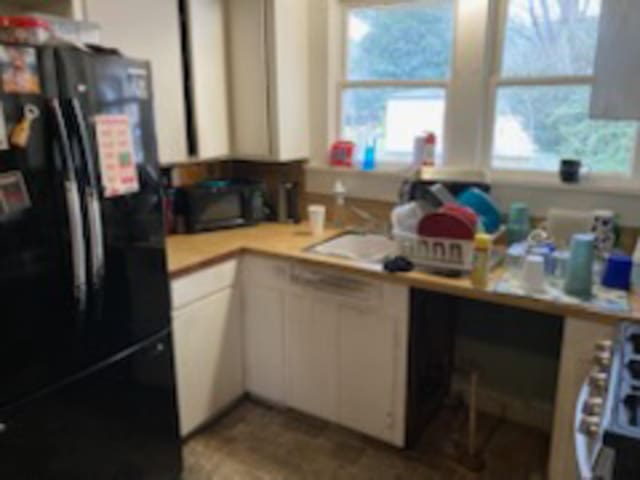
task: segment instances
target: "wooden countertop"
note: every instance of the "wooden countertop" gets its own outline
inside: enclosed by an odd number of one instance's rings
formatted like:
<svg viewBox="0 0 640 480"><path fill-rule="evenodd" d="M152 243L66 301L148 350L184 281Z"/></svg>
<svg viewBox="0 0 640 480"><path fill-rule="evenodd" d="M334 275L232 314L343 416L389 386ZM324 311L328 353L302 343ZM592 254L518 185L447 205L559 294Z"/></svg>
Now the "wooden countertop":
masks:
<svg viewBox="0 0 640 480"><path fill-rule="evenodd" d="M472 287L467 278L451 278L420 272L397 274L391 274L370 269L347 260L306 253L305 249L314 244L338 234L339 230L327 229L324 238L313 238L306 225L263 224L259 226L192 235L173 235L167 238L168 266L172 280L176 278L214 264L244 252L259 254L300 261L311 264L339 269L347 273L404 284L408 286L496 304L501 304L564 317L574 317L604 322L612 322L622 320L640 321L640 301L637 297L633 299L633 312L622 316L589 308L579 305L571 305L538 299L501 294Z"/></svg>

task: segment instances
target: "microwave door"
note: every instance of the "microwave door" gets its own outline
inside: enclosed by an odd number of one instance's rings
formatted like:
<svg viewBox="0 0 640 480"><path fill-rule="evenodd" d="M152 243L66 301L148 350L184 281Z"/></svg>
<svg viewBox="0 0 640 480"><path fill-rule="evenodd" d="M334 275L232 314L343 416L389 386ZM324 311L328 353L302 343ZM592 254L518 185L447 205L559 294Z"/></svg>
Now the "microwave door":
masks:
<svg viewBox="0 0 640 480"><path fill-rule="evenodd" d="M188 230L193 233L242 226L246 224L244 216L243 200L240 191L232 191L214 192L195 189L189 196Z"/></svg>

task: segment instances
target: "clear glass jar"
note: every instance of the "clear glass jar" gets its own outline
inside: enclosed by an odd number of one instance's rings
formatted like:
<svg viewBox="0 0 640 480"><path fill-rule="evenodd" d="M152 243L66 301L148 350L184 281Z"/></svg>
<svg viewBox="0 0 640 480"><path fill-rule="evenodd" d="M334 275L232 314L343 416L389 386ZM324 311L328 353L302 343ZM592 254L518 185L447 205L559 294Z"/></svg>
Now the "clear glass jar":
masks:
<svg viewBox="0 0 640 480"><path fill-rule="evenodd" d="M49 23L39 18L28 16L0 16L0 43L6 43L19 44L38 45L42 44L49 40L51 36Z"/></svg>

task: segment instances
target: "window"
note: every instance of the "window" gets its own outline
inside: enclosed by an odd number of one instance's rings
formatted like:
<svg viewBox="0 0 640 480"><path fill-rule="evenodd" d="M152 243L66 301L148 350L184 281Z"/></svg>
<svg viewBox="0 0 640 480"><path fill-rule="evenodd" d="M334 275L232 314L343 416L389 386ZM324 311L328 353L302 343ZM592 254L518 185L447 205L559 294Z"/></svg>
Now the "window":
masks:
<svg viewBox="0 0 640 480"><path fill-rule="evenodd" d="M630 175L632 171L636 136L636 124L632 122L615 122L589 120L590 97L601 0L505 0L501 50L492 83L495 100L495 112L493 126L492 165L496 169L556 171L561 158L578 158L587 163L594 172Z"/></svg>
<svg viewBox="0 0 640 480"><path fill-rule="evenodd" d="M444 143L447 89L452 61L453 49L454 0L426 0L397 2L373 5L351 5L346 7L345 61L343 79L340 83L341 95L340 107L341 136L358 144L358 159L361 159L363 147L375 142L378 161L385 163L407 163L412 156L414 137L425 131L433 131L439 136L437 155L442 156L442 147Z"/></svg>

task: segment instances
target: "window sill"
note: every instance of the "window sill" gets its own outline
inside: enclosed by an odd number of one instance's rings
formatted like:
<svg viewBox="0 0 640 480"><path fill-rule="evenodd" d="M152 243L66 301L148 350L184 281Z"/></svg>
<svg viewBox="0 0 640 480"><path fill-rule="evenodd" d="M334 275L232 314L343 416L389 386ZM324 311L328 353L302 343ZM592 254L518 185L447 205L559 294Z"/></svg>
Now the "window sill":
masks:
<svg viewBox="0 0 640 480"><path fill-rule="evenodd" d="M541 190L554 190L564 192L589 193L614 194L620 196L640 196L640 182L636 179L626 177L611 175L590 176L579 183L575 184L568 184L561 182L556 174L550 174L526 171L520 171L492 170L490 176L492 185L517 186L521 186Z"/></svg>
<svg viewBox="0 0 640 480"><path fill-rule="evenodd" d="M322 172L331 173L337 175L375 176L396 178L401 179L411 176L411 172L409 168L403 166L391 165L384 165L378 166L375 170L369 171L362 170L356 167L342 167L326 165L307 165L306 169L315 172Z"/></svg>
<svg viewBox="0 0 640 480"><path fill-rule="evenodd" d="M561 182L555 174L547 174L538 172L498 170L484 171L472 168L447 167L438 169L438 174L442 179L462 181L485 181L496 187L519 188L523 187L531 190L563 193L612 195L616 197L633 197L640 196L640 181L631 178L610 176L592 176L577 184L566 184ZM325 184L332 179L342 178L349 183L357 182L361 196L365 195L378 196L376 190L384 185L386 190L396 189L401 181L413 176L408 168L395 165L386 165L372 171L364 171L356 168L336 167L328 165L311 165L306 166L308 173L319 175L325 179Z"/></svg>
<svg viewBox="0 0 640 480"><path fill-rule="evenodd" d="M402 180L408 178L413 178L415 175L413 170L409 167L405 165L400 166L395 163L379 165L375 170L369 171L365 171L358 168L339 167L327 165L318 165L311 164L306 167L310 172L327 173L335 175L356 176L363 178L372 178L385 177ZM490 182L487 173L482 169L470 167L442 166L438 166L435 171L438 179L454 181L485 182ZM425 178L429 178L428 169L422 176Z"/></svg>

